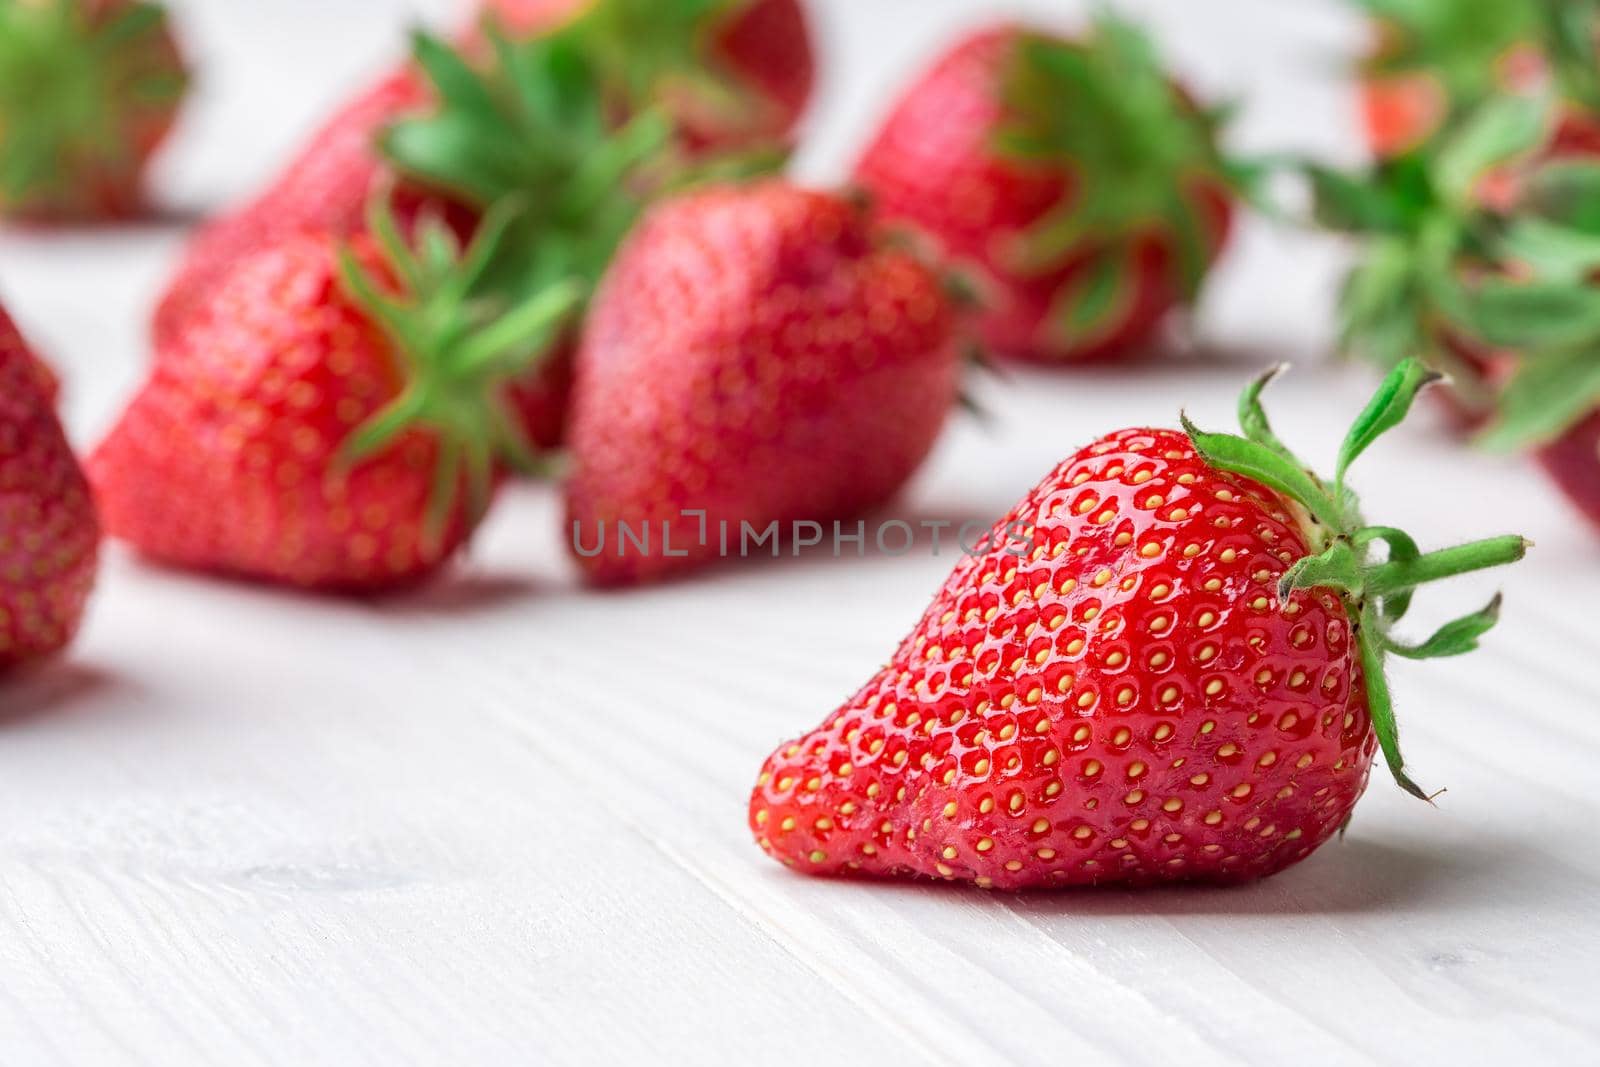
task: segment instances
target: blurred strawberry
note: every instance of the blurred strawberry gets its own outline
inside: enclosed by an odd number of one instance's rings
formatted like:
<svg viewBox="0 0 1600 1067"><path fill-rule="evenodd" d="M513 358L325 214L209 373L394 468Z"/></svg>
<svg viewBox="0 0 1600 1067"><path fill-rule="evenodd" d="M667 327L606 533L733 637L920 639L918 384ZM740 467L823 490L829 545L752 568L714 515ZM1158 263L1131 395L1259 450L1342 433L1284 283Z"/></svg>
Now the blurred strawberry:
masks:
<svg viewBox="0 0 1600 1067"><path fill-rule="evenodd" d="M463 256L451 229L434 219L422 223L412 252L392 218L383 215L341 255L338 237L307 231L270 242L234 265L215 289L215 313L192 316L174 335L150 377L90 462L109 533L170 564L319 589L378 592L433 574L469 538L488 506L503 461L522 461L529 449L504 401L504 385L554 337L577 294L560 286L515 307L469 295L498 252L509 216L502 211Z"/></svg>
<svg viewBox="0 0 1600 1067"><path fill-rule="evenodd" d="M1498 394L1516 360L1518 347L1503 324L1486 324L1472 308L1471 287L1512 281L1522 266L1499 238L1531 171L1555 158L1556 111L1544 97L1500 96L1487 101L1444 134L1413 151L1383 160L1363 172L1344 172L1318 165L1307 165L1318 224L1358 241L1357 261L1341 288L1338 307L1340 349L1387 370L1416 355L1449 378L1449 387L1435 392L1445 400L1452 424L1465 431L1480 427L1495 409Z"/></svg>
<svg viewBox="0 0 1600 1067"><path fill-rule="evenodd" d="M344 235L361 229L367 204L389 172L374 147L379 132L400 115L421 110L431 101L426 81L419 73L407 66L338 111L307 144L272 185L254 201L203 226L191 240L156 310L153 333L158 351L181 329L188 316L207 301L212 289L237 261L263 246L299 230L318 230Z"/></svg>
<svg viewBox="0 0 1600 1067"><path fill-rule="evenodd" d="M483 11L499 18L514 33L540 32L570 22L588 43L586 52L598 62L602 76L625 114L656 106L665 107L691 141L705 150L780 143L790 134L809 100L814 80L814 59L807 21L799 0L485 0Z"/></svg>
<svg viewBox="0 0 1600 1067"><path fill-rule="evenodd" d="M1073 41L1014 26L976 33L949 53L907 91L857 167L856 177L886 217L914 224L976 280L985 310L978 324L988 347L1003 355L1052 363L1122 354L1150 341L1169 311L1195 298L1229 231L1232 211L1230 181L1216 144L1217 117L1199 108L1165 73L1149 42L1138 29L1104 14L1087 36Z"/></svg>
<svg viewBox="0 0 1600 1067"><path fill-rule="evenodd" d="M1415 355L1448 376L1451 421L1491 448L1534 452L1565 494L1600 527L1600 373L1600 162L1589 139L1591 126L1570 122L1558 101L1543 95L1493 97L1419 149L1381 162L1368 173L1355 175L1310 166L1320 222L1360 240L1358 260L1340 295L1342 347L1387 369Z"/></svg>
<svg viewBox="0 0 1600 1067"><path fill-rule="evenodd" d="M484 211L510 198L523 205L523 218L508 243L525 249L520 267L508 267L492 284L535 292L563 280L591 288L644 201L681 173L686 160L673 151L672 127L656 109L618 113L610 76L612 7L634 13L622 29L690 32L697 20L658 25L653 14L643 18L623 0L601 0L575 22L560 22L560 4L523 8L515 40L491 28L459 53L431 36L417 37L415 62L339 113L270 190L247 208L210 225L197 237L157 313L155 333L158 349L192 316L214 306L211 291L232 263L255 247L309 228L343 235L360 231L366 202L376 189L393 185L403 229L410 230L421 217L443 217L466 240ZM570 380L570 341L562 338L554 351L510 391L530 439L543 448L560 443ZM534 18L535 7L549 16L548 23Z"/></svg>
<svg viewBox="0 0 1600 1067"><path fill-rule="evenodd" d="M1536 93L1553 86L1572 103L1565 121L1582 126L1585 113L1600 104L1600 77L1596 73L1596 31L1600 26L1600 6L1592 0L1562 0L1557 5L1538 0L1355 0L1373 16L1374 44L1361 64L1362 114L1371 148L1382 159L1418 149L1495 96L1504 93Z"/></svg>
<svg viewBox="0 0 1600 1067"><path fill-rule="evenodd" d="M161 4L127 0L0 0L0 214L35 221L71 221L129 217L145 208L143 178L147 162L171 128L187 84L184 66Z"/></svg>
<svg viewBox="0 0 1600 1067"><path fill-rule="evenodd" d="M881 243L859 202L771 181L742 187L714 187L657 205L625 243L594 301L577 366L569 444L573 467L567 490L567 512L579 563L594 583L627 584L681 572L724 554L738 555L743 523L758 537L768 524L845 519L885 502L902 487L931 449L956 395L959 363L952 311L937 276L912 255ZM623 525L649 542L642 551L624 545ZM788 543L788 529L780 529L769 550Z"/></svg>
<svg viewBox="0 0 1600 1067"><path fill-rule="evenodd" d="M51 654L69 642L79 625L97 570L99 531L88 485L69 447L53 407L54 378L31 351L5 311L0 308L0 673Z"/></svg>

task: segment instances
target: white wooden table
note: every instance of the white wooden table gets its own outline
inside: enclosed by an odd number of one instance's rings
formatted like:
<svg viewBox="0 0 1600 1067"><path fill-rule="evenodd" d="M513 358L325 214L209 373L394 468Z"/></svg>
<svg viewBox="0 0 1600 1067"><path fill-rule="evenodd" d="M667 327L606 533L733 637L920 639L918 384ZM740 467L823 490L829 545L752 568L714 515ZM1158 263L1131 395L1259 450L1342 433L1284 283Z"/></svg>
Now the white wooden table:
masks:
<svg viewBox="0 0 1600 1067"><path fill-rule="evenodd" d="M160 572L112 550L87 629L68 661L0 692L0 1064L31 1064L850 1063L1412 1063L1600 1062L1600 853L1593 847L1600 751L1597 542L1528 467L1453 450L1422 426L1404 431L1363 464L1369 511L1440 541L1519 530L1539 541L1531 561L1505 576L1504 626L1470 659L1394 669L1408 752L1422 782L1451 788L1435 811L1377 779L1348 836L1281 877L1247 888L1020 896L805 880L765 860L747 838L744 802L759 761L778 740L812 726L885 658L953 561L928 556L751 565L644 592L594 596L577 587L562 550L554 490L517 486L453 578L413 597L371 604L314 599ZM1323 457L1369 385L1360 371L1319 369L1338 249L1256 226L1235 247L1200 327L1204 350L1172 362L986 386L998 428L955 427L900 512L956 520L997 515L1061 456L1102 429L1171 419L1183 403L1204 423L1223 424L1241 379L1271 359L1306 362L1275 393L1280 430ZM403 5L389 0L194 0L180 5L205 68L205 96L162 172L171 200L199 207L238 195L395 44ZM86 444L105 427L144 365L142 318L181 234L176 227L42 237L0 232L0 294L68 376L74 436ZM1329 75L1360 29L1332 5L1311 0L1148 0L1167 47L1207 90L1252 93L1241 142L1352 155L1353 115ZM801 169L815 179L838 177L892 84L951 27L991 7L982 0L827 0L830 72ZM1441 616L1487 596L1471 581L1422 601Z"/></svg>

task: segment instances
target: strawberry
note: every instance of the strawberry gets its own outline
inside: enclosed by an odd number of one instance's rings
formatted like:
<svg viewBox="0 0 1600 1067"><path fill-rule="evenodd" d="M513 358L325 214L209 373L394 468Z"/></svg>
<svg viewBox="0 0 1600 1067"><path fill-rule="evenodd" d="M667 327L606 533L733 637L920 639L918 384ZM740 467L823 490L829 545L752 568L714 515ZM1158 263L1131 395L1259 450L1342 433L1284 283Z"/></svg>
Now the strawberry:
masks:
<svg viewBox="0 0 1600 1067"><path fill-rule="evenodd" d="M0 672L46 657L68 644L77 629L96 574L99 530L88 485L53 410L54 378L30 350L9 317L0 308Z"/></svg>
<svg viewBox="0 0 1600 1067"><path fill-rule="evenodd" d="M560 286L514 308L469 293L493 262L509 220L500 212L464 256L444 223L424 221L413 252L390 214L383 213L341 256L338 240L315 231L295 234L259 249L231 270L214 295L215 310L190 319L89 464L109 533L170 564L320 589L365 592L403 585L429 576L467 540L487 507L501 458L519 458L527 449L502 401L505 382L554 335L575 294Z"/></svg>
<svg viewBox="0 0 1600 1067"><path fill-rule="evenodd" d="M959 365L952 312L937 275L907 252L881 244L861 203L774 180L742 187L712 187L662 204L649 212L619 253L591 309L577 365L569 440L572 468L565 501L577 559L591 582L628 584L686 570L722 553L722 529L736 545L742 528L847 518L888 500L927 455L956 396Z"/></svg>
<svg viewBox="0 0 1600 1067"><path fill-rule="evenodd" d="M1424 555L1398 530L1364 526L1342 481L1345 469L1403 415L1428 373L1412 362L1396 370L1350 432L1332 485L1314 478L1271 434L1253 385L1241 406L1247 437L1158 429L1127 429L1107 435L1059 465L957 567L888 666L812 733L778 749L764 764L750 802L750 825L764 851L805 873L933 877L1004 889L1193 880L1230 882L1268 876L1306 857L1345 824L1363 791L1377 749L1407 792L1423 795L1403 770L1383 665L1386 652L1424 658L1468 651L1494 622L1497 605L1453 623L1419 646L1403 646L1391 633L1419 583L1521 557L1526 543L1514 536Z"/></svg>
<svg viewBox="0 0 1600 1067"><path fill-rule="evenodd" d="M1422 148L1382 162L1368 175L1350 175L1310 166L1321 222L1362 239L1362 254L1339 299L1344 348L1387 367L1415 354L1451 378L1447 407L1454 424L1490 448L1533 451L1561 490L1600 527L1600 464L1594 452L1600 409L1600 381L1591 370L1600 344L1600 215L1600 141L1593 121L1575 122L1569 112L1544 96L1495 96Z"/></svg>
<svg viewBox="0 0 1600 1067"><path fill-rule="evenodd" d="M373 147L379 132L400 115L424 109L430 99L425 79L409 67L396 72L337 112L312 138L276 182L256 200L203 226L191 240L155 311L153 333L158 350L182 327L189 314L206 303L211 291L237 262L255 250L303 229L348 235L362 228L367 204L386 176L386 167Z"/></svg>
<svg viewBox="0 0 1600 1067"><path fill-rule="evenodd" d="M807 21L799 0L485 0L484 9L514 33L541 32L575 19L579 33L590 41L589 54L599 59L603 78L614 87L627 113L664 102L693 143L709 150L780 142L792 132L811 95L815 66Z"/></svg>
<svg viewBox="0 0 1600 1067"><path fill-rule="evenodd" d="M1552 440L1538 449L1536 454L1541 465L1557 486L1595 528L1600 529L1600 404L1593 407L1574 424L1566 427Z"/></svg>
<svg viewBox="0 0 1600 1067"><path fill-rule="evenodd" d="M1531 92L1553 81L1575 105L1564 120L1579 128L1587 122L1583 113L1600 103L1600 80L1595 73L1595 27L1600 24L1600 7L1591 0L1562 0L1558 5L1536 0L1411 0L1398 4L1390 0L1356 0L1374 16L1375 43L1361 64L1362 113L1370 146L1381 159L1420 149L1494 96L1507 92Z"/></svg>
<svg viewBox="0 0 1600 1067"><path fill-rule="evenodd" d="M1039 361L1080 360L1126 353L1150 340L1171 309L1194 298L1226 238L1232 214L1229 170L1216 149L1216 117L1203 111L1163 72L1147 38L1125 22L1102 14L1090 35L1074 41L1011 25L968 37L908 89L858 164L856 178L885 216L914 225L973 276L988 306L977 324L988 347L999 354Z"/></svg>
<svg viewBox="0 0 1600 1067"><path fill-rule="evenodd" d="M146 163L169 132L186 87L186 73L162 5L136 0L0 0L0 214L39 222L129 217L146 206L142 181Z"/></svg>
<svg viewBox="0 0 1600 1067"><path fill-rule="evenodd" d="M684 163L669 122L655 110L619 114L613 102L614 57L604 48L613 7L627 7L627 0L605 0L558 32L524 12L517 30L551 29L551 33L515 43L492 27L463 53L432 37L418 35L413 63L340 112L272 188L251 205L210 225L196 238L157 311L154 332L159 352L198 310L215 306L211 292L235 261L260 245L309 228L342 235L360 232L367 202L376 190L398 182L397 207L407 231L424 215L444 215L464 241L492 206L513 199L526 208L515 239L525 250L522 282L530 293L562 280L590 289L644 201L682 174ZM555 447L562 437L570 378L570 339L559 339L553 352L510 390L527 438L541 447ZM559 21L561 4L544 5L551 23ZM686 35L697 22L686 18L675 28ZM644 20L629 31L648 32L656 23Z"/></svg>
<svg viewBox="0 0 1600 1067"><path fill-rule="evenodd" d="M1417 150L1383 160L1363 173L1348 173L1313 164L1305 168L1313 188L1317 223L1328 229L1357 239L1359 255L1339 295L1340 348L1346 353L1371 361L1386 370L1414 354L1450 377L1450 389L1442 390L1453 424L1466 431L1481 427L1494 411L1498 394L1517 357L1518 338L1496 323L1486 328L1473 291L1486 281L1498 286L1521 272L1520 255L1501 239L1531 170L1571 157L1577 146L1561 137L1556 110L1542 97L1500 96L1459 118L1451 129Z"/></svg>

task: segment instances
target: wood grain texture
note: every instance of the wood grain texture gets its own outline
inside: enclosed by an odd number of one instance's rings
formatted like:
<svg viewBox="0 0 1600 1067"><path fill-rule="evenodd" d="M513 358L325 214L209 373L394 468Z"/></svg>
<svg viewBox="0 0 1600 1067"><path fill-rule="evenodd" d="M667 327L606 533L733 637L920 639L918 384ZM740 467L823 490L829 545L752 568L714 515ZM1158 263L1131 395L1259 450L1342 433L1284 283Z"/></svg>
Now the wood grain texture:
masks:
<svg viewBox="0 0 1600 1067"><path fill-rule="evenodd" d="M162 572L113 551L84 638L70 659L0 692L0 1064L35 1064L922 1063L1265 1064L1600 1062L1600 858L1595 853L1600 637L1575 605L1600 597L1600 549L1530 468L1450 449L1423 419L1363 459L1360 478L1369 511L1440 541L1521 530L1539 543L1527 565L1505 574L1506 621L1473 658L1393 669L1409 758L1424 785L1450 788L1435 810L1377 782L1348 835L1282 876L1244 889L1007 896L931 887L867 886L803 880L762 858L744 830L745 799L761 757L826 714L888 655L954 559L810 557L739 567L635 594L585 594L564 561L554 491L516 486L458 572L418 595L374 604L307 598ZM1119 424L1173 421L1180 402L1205 426L1228 422L1238 382L1269 359L1313 363L1323 347L1337 248L1253 225L1230 257L1192 349L1164 364L984 384L995 427L956 426L897 512L907 518L992 518L1073 447ZM164 174L174 200L235 196L399 35L403 3L195 1L181 6L216 79ZM0 234L0 295L66 373L73 430L86 442L103 428L143 367L142 318L179 234L157 226L105 234ZM1358 31L1327 2L1146 0L1168 46L1209 90L1253 94L1240 136L1248 143L1350 153L1350 108L1325 72ZM990 9L981 0L828 0L819 4L834 61L801 169L818 180L838 176L873 120L874 101L951 30ZM1274 388L1278 428L1310 454L1326 458L1369 384L1360 372L1303 366ZM1488 590L1471 582L1419 599L1419 616L1475 606ZM317 42L289 85L280 53L310 27Z"/></svg>

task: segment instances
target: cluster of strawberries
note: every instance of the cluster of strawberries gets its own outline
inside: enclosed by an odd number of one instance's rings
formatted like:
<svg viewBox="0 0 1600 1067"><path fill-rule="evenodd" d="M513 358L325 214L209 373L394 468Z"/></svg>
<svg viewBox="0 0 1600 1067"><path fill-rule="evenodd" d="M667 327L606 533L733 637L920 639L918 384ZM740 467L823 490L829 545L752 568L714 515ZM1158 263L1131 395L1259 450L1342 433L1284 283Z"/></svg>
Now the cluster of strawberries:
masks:
<svg viewBox="0 0 1600 1067"><path fill-rule="evenodd" d="M375 593L432 576L470 540L505 478L565 449L567 519L576 527L662 530L658 551L574 552L592 583L636 584L709 562L706 528L846 519L891 499L926 457L959 395L964 346L1055 365L1112 356L1147 345L1171 310L1195 299L1227 236L1243 172L1218 151L1219 119L1168 76L1143 33L1107 14L1076 39L1011 25L968 36L909 89L861 158L850 194L804 189L774 175L813 83L813 54L798 0L486 0L483 21L451 42L419 34L411 61L338 113L266 192L198 233L156 313L150 375L81 474L54 420L48 376L0 319L3 663L48 652L71 636L93 575L98 513L108 533L171 565L322 590ZM774 857L812 872L925 875L1005 887L1262 876L1301 859L1345 822L1379 750L1407 790L1382 663L1388 653L1420 658L1466 652L1495 621L1495 603L1412 646L1391 636L1418 585L1521 557L1516 536L1424 555L1401 531L1366 525L1343 481L1347 467L1404 415L1433 374L1402 361L1350 432L1333 481L1319 480L1272 434L1253 385L1242 404L1243 436L1137 429L1110 435L1063 463L998 524L988 553L965 559L887 668L813 733L770 757L750 803L751 830ZM137 202L138 165L171 112L128 111L121 154L84 148L85 189L60 192L75 142L59 124L38 135L40 165L0 189L11 214L48 217ZM103 40L141 78L164 56L164 87L182 83L159 10L142 3L0 0L0 17Z"/></svg>
<svg viewBox="0 0 1600 1067"><path fill-rule="evenodd" d="M1401 4L1364 0L1377 19L1377 45L1362 65L1364 112L1376 163L1362 174L1308 166L1319 223L1356 239L1359 255L1339 300L1343 348L1387 368L1416 355L1449 377L1448 406L1456 429L1495 449L1532 451L1559 487L1593 523L1600 525L1600 213L1600 3L1588 0L1430 0Z"/></svg>

